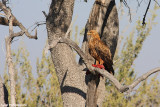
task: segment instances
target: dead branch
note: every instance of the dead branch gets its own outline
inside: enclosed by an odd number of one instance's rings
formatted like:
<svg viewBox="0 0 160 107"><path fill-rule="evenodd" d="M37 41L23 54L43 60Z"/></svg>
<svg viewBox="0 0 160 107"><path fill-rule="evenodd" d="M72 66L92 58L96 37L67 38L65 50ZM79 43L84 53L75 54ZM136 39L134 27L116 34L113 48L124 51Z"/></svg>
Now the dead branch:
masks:
<svg viewBox="0 0 160 107"><path fill-rule="evenodd" d="M0 17L0 24L3 25L9 26L9 20L4 17ZM13 26L18 26L16 22L13 20Z"/></svg>
<svg viewBox="0 0 160 107"><path fill-rule="evenodd" d="M41 22L37 22L33 25L31 27L35 25L35 26L31 31L31 32L37 28L38 27L47 23L44 21L39 21Z"/></svg>
<svg viewBox="0 0 160 107"><path fill-rule="evenodd" d="M18 21L14 15L10 12L11 10L5 6L1 1L0 3L0 9L2 9L2 11L6 14L8 21L10 16L11 17L12 17L13 22L17 24L17 25L25 34L25 35L31 39L37 39L37 30L35 30L35 35L33 36L29 33L27 29ZM8 14L11 13L10 15Z"/></svg>
<svg viewBox="0 0 160 107"><path fill-rule="evenodd" d="M65 43L73 48L80 56L84 61L84 63L89 70L92 74L99 74L103 76L104 77L108 78L115 86L121 93L122 91L122 93L127 91L130 92L132 91L134 87L136 87L139 83L147 78L151 75L155 73L160 71L160 68L156 68L144 74L135 80L132 84L124 86L122 85L121 84L114 76L105 70L103 69L96 68L92 66L91 67L92 63L90 63L86 55L85 54L76 43L71 40L67 38L61 38L59 41L59 43Z"/></svg>
<svg viewBox="0 0 160 107"><path fill-rule="evenodd" d="M144 15L142 25L144 26L146 24L145 21L146 16L150 6L151 2L151 0L150 0L147 7L146 11Z"/></svg>
<svg viewBox="0 0 160 107"><path fill-rule="evenodd" d="M160 7L160 4L155 0L154 0L159 7Z"/></svg>
<svg viewBox="0 0 160 107"><path fill-rule="evenodd" d="M45 11L42 11L42 12L47 19L47 17L48 16Z"/></svg>
<svg viewBox="0 0 160 107"><path fill-rule="evenodd" d="M140 7L140 3L139 0L137 0L138 6L139 7Z"/></svg>
<svg viewBox="0 0 160 107"><path fill-rule="evenodd" d="M131 10L126 1L127 0L123 0L123 4L128 8L128 13L130 17L130 21L132 21Z"/></svg>

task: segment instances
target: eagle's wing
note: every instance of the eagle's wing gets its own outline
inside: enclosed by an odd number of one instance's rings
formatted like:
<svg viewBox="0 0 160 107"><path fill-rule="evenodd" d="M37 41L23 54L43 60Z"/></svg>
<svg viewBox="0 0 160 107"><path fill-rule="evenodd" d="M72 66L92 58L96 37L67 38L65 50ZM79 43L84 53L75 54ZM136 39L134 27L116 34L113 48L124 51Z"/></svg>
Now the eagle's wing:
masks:
<svg viewBox="0 0 160 107"><path fill-rule="evenodd" d="M110 65L113 65L111 54L109 47L103 43L103 42L98 40L95 46L95 49L97 53L102 60L107 63L110 63Z"/></svg>
<svg viewBox="0 0 160 107"><path fill-rule="evenodd" d="M114 70L112 66L113 64L111 53L109 47L102 42L103 41L97 40L97 44L95 45L95 49L98 55L104 62L104 64L103 64L106 70L114 75Z"/></svg>

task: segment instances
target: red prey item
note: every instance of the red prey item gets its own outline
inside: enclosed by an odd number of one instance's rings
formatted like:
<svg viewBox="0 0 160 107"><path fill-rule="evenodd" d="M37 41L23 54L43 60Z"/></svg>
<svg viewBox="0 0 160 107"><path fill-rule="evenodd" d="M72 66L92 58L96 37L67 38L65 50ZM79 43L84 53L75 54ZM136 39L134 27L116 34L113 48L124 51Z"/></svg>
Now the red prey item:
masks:
<svg viewBox="0 0 160 107"><path fill-rule="evenodd" d="M93 68L94 67L102 69L105 69L104 65L97 64L99 65L92 64ZM87 75L92 73L88 71L87 70L86 75Z"/></svg>

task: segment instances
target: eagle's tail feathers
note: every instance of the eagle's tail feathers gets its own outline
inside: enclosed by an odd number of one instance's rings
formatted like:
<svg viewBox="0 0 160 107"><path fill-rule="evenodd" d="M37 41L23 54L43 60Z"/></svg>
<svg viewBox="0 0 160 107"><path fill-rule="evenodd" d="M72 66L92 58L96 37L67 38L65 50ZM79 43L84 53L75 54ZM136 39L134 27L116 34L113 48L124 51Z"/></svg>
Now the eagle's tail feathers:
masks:
<svg viewBox="0 0 160 107"><path fill-rule="evenodd" d="M110 66L106 64L104 64L105 70L106 70L113 75L114 75L114 70L111 64L111 66Z"/></svg>

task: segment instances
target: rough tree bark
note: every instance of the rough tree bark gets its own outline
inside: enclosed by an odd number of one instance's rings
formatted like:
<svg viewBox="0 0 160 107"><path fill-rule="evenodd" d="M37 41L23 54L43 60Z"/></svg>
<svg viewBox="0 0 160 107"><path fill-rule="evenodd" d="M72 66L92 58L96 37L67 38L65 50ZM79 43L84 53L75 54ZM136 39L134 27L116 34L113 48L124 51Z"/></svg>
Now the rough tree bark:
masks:
<svg viewBox="0 0 160 107"><path fill-rule="evenodd" d="M50 49L52 58L59 81L62 94L63 103L65 107L68 106L75 106L84 107L86 102L86 98L87 88L88 83L91 79L93 75L85 75L85 71L84 71L86 67L83 66L83 62L82 60L80 61L81 65L78 65L75 60L73 56L73 52L70 46L67 45L63 43L58 43L54 48ZM46 19L46 24L48 35L48 41L51 46L52 42L57 41L60 37L64 37L71 22L73 10L74 0L63 0L55 1L57 0L52 0L50 7L49 13ZM91 29L95 29L99 31L99 32L102 36L107 36L109 35L104 35L100 32L107 32L106 29L107 24L109 24L114 21L116 16L116 22L118 23L118 18L117 11L116 14L110 14L115 12L112 8L109 12L107 10L112 7L116 8L115 6L115 1L109 0L96 0L88 22L86 26L90 26L91 27L86 27L86 32ZM104 79L101 78L100 82L102 82L102 83L98 85L98 90L95 88L99 93L98 99L96 98L98 106L101 106L102 104L105 88ZM83 47L85 54L88 54L87 46L87 39L85 34L84 38ZM117 34L115 38L119 37L118 36L118 26L119 25L117 24L115 32ZM107 21L107 19L114 17L110 15L116 15L113 19L108 22ZM92 58L88 55L88 60L89 58L91 62L94 62L93 58ZM114 52L116 48L116 46L115 45L113 51ZM114 2L114 5L113 3L110 7L111 3L109 2ZM94 16L98 16L96 18L92 17ZM114 31L113 30L109 32L109 33ZM106 20L106 16L108 16L108 17ZM110 39L110 41L113 41L113 40Z"/></svg>
<svg viewBox="0 0 160 107"><path fill-rule="evenodd" d="M63 43L58 43L55 47L51 49L51 54L52 58L55 68L58 78L60 85L62 96L63 101L63 105L66 107L75 107L79 106L80 107L84 107L85 105L86 94L85 73L78 65L76 62L76 61L73 56L73 52L71 48L67 45ZM50 7L48 16L46 20L46 24L48 33L48 41L50 45L53 41L55 41L60 37L64 37L71 22L73 10L74 2L74 0L52 0Z"/></svg>

